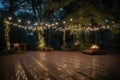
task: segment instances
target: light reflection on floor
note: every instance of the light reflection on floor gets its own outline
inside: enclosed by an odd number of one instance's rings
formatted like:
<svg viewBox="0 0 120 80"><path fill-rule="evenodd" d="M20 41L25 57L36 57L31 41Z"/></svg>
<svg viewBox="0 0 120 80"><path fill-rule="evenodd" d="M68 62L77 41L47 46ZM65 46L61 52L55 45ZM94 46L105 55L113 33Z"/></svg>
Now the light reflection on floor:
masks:
<svg viewBox="0 0 120 80"><path fill-rule="evenodd" d="M7 59L5 55L4 58L0 58L1 59L7 61L6 59L11 60L13 61L14 65L12 68L8 66L9 69L7 70L13 69L11 70L15 70L15 76L16 80L120 80L120 65L119 63L120 59L120 55L90 55L82 54L79 52L26 52L25 54L11 55ZM2 61L0 61L0 64L2 64ZM5 75L6 75L5 72L2 73ZM0 77L1 80L4 77ZM0 70L2 68L1 66ZM5 70L1 70L3 71ZM7 72L9 72L8 70Z"/></svg>
<svg viewBox="0 0 120 80"><path fill-rule="evenodd" d="M17 61L15 64L15 68L16 76L16 80L28 80L28 79L22 66L20 63L20 62Z"/></svg>

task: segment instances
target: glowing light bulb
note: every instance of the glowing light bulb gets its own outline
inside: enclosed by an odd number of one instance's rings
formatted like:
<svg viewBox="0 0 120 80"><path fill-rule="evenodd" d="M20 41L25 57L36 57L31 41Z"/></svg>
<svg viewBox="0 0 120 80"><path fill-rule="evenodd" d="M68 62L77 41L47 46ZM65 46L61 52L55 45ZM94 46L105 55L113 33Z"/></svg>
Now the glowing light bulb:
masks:
<svg viewBox="0 0 120 80"><path fill-rule="evenodd" d="M57 25L58 25L58 22L54 23Z"/></svg>
<svg viewBox="0 0 120 80"><path fill-rule="evenodd" d="M63 21L63 25L64 24L67 22Z"/></svg>
<svg viewBox="0 0 120 80"><path fill-rule="evenodd" d="M38 24L39 23L35 23L36 27Z"/></svg>
<svg viewBox="0 0 120 80"><path fill-rule="evenodd" d="M11 20L13 18L10 17L7 19Z"/></svg>
<svg viewBox="0 0 120 80"><path fill-rule="evenodd" d="M19 20L18 18L18 22L21 22L20 18Z"/></svg>
<svg viewBox="0 0 120 80"><path fill-rule="evenodd" d="M30 24L30 21L28 21L28 24Z"/></svg>
<svg viewBox="0 0 120 80"><path fill-rule="evenodd" d="M71 21L73 21L72 17L70 20Z"/></svg>

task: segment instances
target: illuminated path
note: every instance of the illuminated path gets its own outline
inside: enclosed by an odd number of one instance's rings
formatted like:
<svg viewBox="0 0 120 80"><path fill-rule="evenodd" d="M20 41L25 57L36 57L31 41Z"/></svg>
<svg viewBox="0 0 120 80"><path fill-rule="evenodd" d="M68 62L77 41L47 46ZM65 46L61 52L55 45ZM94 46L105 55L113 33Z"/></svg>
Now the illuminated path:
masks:
<svg viewBox="0 0 120 80"><path fill-rule="evenodd" d="M83 54L79 52L61 52L57 51L49 52L34 52L30 51L32 52L26 52L22 54L17 54L4 56L0 56L0 80L120 80L120 54L98 55L91 55Z"/></svg>

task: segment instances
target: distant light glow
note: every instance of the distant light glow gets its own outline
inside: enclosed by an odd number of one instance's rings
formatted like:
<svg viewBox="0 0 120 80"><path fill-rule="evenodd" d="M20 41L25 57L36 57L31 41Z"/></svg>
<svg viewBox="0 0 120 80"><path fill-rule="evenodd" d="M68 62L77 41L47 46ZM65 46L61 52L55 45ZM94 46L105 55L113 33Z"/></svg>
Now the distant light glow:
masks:
<svg viewBox="0 0 120 80"><path fill-rule="evenodd" d="M13 18L9 17L7 18L10 20Z"/></svg>
<svg viewBox="0 0 120 80"><path fill-rule="evenodd" d="M18 18L18 22L21 22L20 18L19 20Z"/></svg>
<svg viewBox="0 0 120 80"><path fill-rule="evenodd" d="M90 48L91 49L99 49L100 48L97 44L93 44Z"/></svg>
<svg viewBox="0 0 120 80"><path fill-rule="evenodd" d="M28 21L28 24L30 24L30 21Z"/></svg>
<svg viewBox="0 0 120 80"><path fill-rule="evenodd" d="M29 33L28 34L28 35L33 36L33 33L31 32Z"/></svg>
<svg viewBox="0 0 120 80"><path fill-rule="evenodd" d="M105 22L108 23L109 21L110 20L106 19Z"/></svg>
<svg viewBox="0 0 120 80"><path fill-rule="evenodd" d="M63 11L63 8L60 8L60 11Z"/></svg>
<svg viewBox="0 0 120 80"><path fill-rule="evenodd" d="M70 20L71 21L73 21L72 17Z"/></svg>
<svg viewBox="0 0 120 80"><path fill-rule="evenodd" d="M65 21L63 21L63 24L65 24Z"/></svg>
<svg viewBox="0 0 120 80"><path fill-rule="evenodd" d="M113 25L115 22L116 21L112 21Z"/></svg>
<svg viewBox="0 0 120 80"><path fill-rule="evenodd" d="M83 18L84 17L81 17L81 21Z"/></svg>
<svg viewBox="0 0 120 80"><path fill-rule="evenodd" d="M37 26L39 24L37 23L33 24Z"/></svg>
<svg viewBox="0 0 120 80"><path fill-rule="evenodd" d="M58 22L54 23L57 25L58 25Z"/></svg>

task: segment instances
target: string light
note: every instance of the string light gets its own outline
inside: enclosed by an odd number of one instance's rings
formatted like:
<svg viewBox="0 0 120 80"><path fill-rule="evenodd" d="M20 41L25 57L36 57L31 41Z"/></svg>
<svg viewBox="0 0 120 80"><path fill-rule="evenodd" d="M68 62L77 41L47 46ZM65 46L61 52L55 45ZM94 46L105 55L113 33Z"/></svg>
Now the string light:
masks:
<svg viewBox="0 0 120 80"><path fill-rule="evenodd" d="M45 26L48 26L48 24L45 24Z"/></svg>
<svg viewBox="0 0 120 80"><path fill-rule="evenodd" d="M53 22L52 26L56 25L54 24Z"/></svg>
<svg viewBox="0 0 120 80"><path fill-rule="evenodd" d="M67 22L63 21L63 25L64 24Z"/></svg>
<svg viewBox="0 0 120 80"><path fill-rule="evenodd" d="M58 25L58 22L54 23L57 25Z"/></svg>
<svg viewBox="0 0 120 80"><path fill-rule="evenodd" d="M21 22L21 19L18 19L18 22Z"/></svg>
<svg viewBox="0 0 120 80"><path fill-rule="evenodd" d="M111 27L108 25L107 28L108 29Z"/></svg>
<svg viewBox="0 0 120 80"><path fill-rule="evenodd" d="M73 21L72 17L70 20L71 21Z"/></svg>
<svg viewBox="0 0 120 80"><path fill-rule="evenodd" d="M68 26L65 26L69 28L65 28L59 27L58 29L59 24L58 26L59 23L57 21L56 23L46 24L42 23L40 24L44 26L43 29L45 30L51 27L52 29L58 31L71 30L72 29L76 31L82 31L80 30L89 31L99 31L101 29L110 29L110 26L109 25L105 27L105 26L96 27L92 28L88 26L92 26L91 25L90 23L85 25L85 27L81 27L81 24L76 25L72 26L74 25L70 26L72 25ZM36 31L37 29L37 25L38 25L37 21L36 23L32 23L34 25L30 27L27 26L29 25L25 26L20 25L17 23L12 23L11 21L11 23L13 26L27 30L28 30ZM22 20L20 19L18 19L19 24ZM28 24L30 24L31 22L32 21L27 21ZM9 20L13 19L11 18L13 17L8 17ZM65 24L67 22L64 21L61 23ZM116 28L116 25L114 25L112 26ZM72 17L70 20L71 21L73 21ZM113 20L112 23L115 23ZM83 19L82 16L81 19ZM86 27L87 25L88 27Z"/></svg>
<svg viewBox="0 0 120 80"><path fill-rule="evenodd" d="M30 24L30 21L28 21L28 24Z"/></svg>
<svg viewBox="0 0 120 80"><path fill-rule="evenodd" d="M39 24L37 22L33 25L37 26Z"/></svg>
<svg viewBox="0 0 120 80"><path fill-rule="evenodd" d="M77 26L82 26L80 24Z"/></svg>
<svg viewBox="0 0 120 80"><path fill-rule="evenodd" d="M7 18L10 20L13 18L9 17Z"/></svg>

